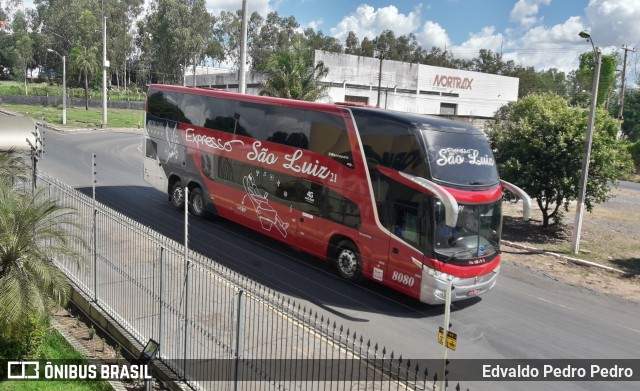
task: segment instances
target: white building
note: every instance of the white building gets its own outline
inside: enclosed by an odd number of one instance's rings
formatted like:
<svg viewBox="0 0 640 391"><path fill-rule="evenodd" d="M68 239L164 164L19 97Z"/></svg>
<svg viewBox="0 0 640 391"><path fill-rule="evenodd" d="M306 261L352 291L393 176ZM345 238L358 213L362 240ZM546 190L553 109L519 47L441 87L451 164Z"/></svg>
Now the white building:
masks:
<svg viewBox="0 0 640 391"><path fill-rule="evenodd" d="M354 102L412 113L480 118L491 118L499 108L508 103L517 101L519 80L518 78L418 64L414 64L353 55L315 51L315 61L323 61L330 71L323 81L330 84L327 101L334 102ZM197 75L196 85L238 91L238 71L231 73L221 74ZM258 94L263 76L251 73L247 78L247 94ZM192 85L191 76L187 76L186 85Z"/></svg>

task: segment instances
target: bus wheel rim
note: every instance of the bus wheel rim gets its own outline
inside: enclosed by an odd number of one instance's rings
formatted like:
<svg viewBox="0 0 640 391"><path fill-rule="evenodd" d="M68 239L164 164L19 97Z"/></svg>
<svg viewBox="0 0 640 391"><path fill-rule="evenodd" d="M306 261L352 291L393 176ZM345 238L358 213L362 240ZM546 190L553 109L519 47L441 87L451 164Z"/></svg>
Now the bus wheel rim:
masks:
<svg viewBox="0 0 640 391"><path fill-rule="evenodd" d="M183 191L181 187L176 186L174 188L172 196L175 204L178 205L182 203L183 199Z"/></svg>
<svg viewBox="0 0 640 391"><path fill-rule="evenodd" d="M349 276L354 275L357 267L357 259L355 253L352 251L347 249L343 249L340 254L338 260L339 266L343 273Z"/></svg>
<svg viewBox="0 0 640 391"><path fill-rule="evenodd" d="M203 211L203 199L199 195L195 195L192 201L192 206L195 212L199 214L200 213Z"/></svg>

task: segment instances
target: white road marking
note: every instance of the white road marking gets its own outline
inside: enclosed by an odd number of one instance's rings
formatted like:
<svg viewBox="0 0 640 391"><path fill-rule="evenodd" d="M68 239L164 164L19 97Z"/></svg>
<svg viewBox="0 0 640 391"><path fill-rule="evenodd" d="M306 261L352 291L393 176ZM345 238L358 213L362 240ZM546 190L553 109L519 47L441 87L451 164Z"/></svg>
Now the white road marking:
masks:
<svg viewBox="0 0 640 391"><path fill-rule="evenodd" d="M634 329L624 325L620 324L617 325L620 326L622 328L635 332L640 334L640 330Z"/></svg>
<svg viewBox="0 0 640 391"><path fill-rule="evenodd" d="M537 299L548 303L551 304L564 308L570 310L572 310L573 309L569 307L558 303L553 302L549 300L539 297L537 297Z"/></svg>

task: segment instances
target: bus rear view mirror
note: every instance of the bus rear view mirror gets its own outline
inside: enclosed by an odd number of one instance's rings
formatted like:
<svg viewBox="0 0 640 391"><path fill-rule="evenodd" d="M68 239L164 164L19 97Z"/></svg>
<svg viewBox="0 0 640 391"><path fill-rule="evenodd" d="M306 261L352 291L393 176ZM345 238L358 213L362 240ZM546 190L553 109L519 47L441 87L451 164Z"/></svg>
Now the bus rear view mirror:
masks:
<svg viewBox="0 0 640 391"><path fill-rule="evenodd" d="M531 199L525 191L511 183L501 180L501 183L503 187L511 192L523 201L523 220L527 222L530 218L531 204Z"/></svg>

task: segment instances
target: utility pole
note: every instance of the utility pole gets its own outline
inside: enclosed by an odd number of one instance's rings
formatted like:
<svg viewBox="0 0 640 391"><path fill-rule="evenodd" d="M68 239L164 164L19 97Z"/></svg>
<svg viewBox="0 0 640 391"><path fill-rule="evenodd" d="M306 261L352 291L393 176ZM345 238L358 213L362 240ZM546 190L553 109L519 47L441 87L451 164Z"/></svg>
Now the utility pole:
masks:
<svg viewBox="0 0 640 391"><path fill-rule="evenodd" d="M380 108L381 90L382 70L382 64L384 56L384 51L380 50L379 57L379 72L378 85L377 102L376 106Z"/></svg>
<svg viewBox="0 0 640 391"><path fill-rule="evenodd" d="M624 54L623 67L621 81L620 97L619 100L620 104L618 116L619 124L621 128L624 117L623 119L624 98L625 86L626 69L627 59L627 55L629 51L634 52L636 51L625 46L623 46L622 49L625 53ZM619 129L618 137L620 137L621 129Z"/></svg>

